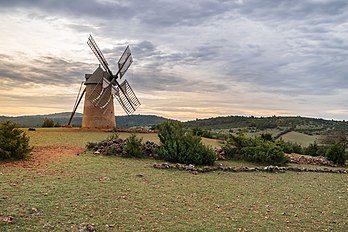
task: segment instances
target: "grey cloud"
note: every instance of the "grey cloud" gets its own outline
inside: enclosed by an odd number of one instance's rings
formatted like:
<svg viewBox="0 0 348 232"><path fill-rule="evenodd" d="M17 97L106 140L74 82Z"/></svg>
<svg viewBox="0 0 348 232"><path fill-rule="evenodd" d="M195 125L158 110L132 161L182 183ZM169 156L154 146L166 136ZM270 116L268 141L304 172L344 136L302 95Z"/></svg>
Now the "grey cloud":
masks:
<svg viewBox="0 0 348 232"><path fill-rule="evenodd" d="M64 0L58 1L36 0L31 1L17 0L12 1L3 1L0 10L5 10L9 8L15 8L35 9L54 13L56 14L67 15L78 18L83 17L92 17L107 20L123 20L125 21L132 20L151 25L171 26L182 25L197 25L209 18L228 10L226 6L228 3L214 0L190 1L149 1L143 1L141 0L124 2L118 1L108 2L96 1L90 1L76 0L72 1Z"/></svg>
<svg viewBox="0 0 348 232"><path fill-rule="evenodd" d="M20 64L14 62L14 60L8 60L7 56L0 55L0 75L2 82L5 80L12 85L15 83L15 85L22 85L30 83L40 84L59 85L64 85L68 86L74 83L78 83L83 81L84 75L84 70L90 70L90 66L85 63L79 62L71 62L55 57L41 57L40 59L30 60L24 64L20 63ZM2 85L6 85L3 82Z"/></svg>
<svg viewBox="0 0 348 232"><path fill-rule="evenodd" d="M299 98L304 95L322 96L335 95L338 91L348 88L348 59L348 31L346 22L348 17L348 2L344 0L321 1L307 0L262 0L228 1L209 0L197 1L113 1L51 1L15 1L1 1L0 11L5 12L17 9L25 9L28 18L40 20L55 20L61 17L72 19L65 26L77 32L92 33L116 41L113 48L101 48L113 71L117 69L116 62L127 44L125 40L138 41L131 44L134 62L130 69L133 75L126 76L134 87L134 92L169 91L181 91L216 92L228 90L230 85L248 85L262 92L270 92ZM0 55L0 76L7 80L38 83L42 81L48 84L68 85L69 81L79 82L88 68L87 64L67 61L58 57L48 57L23 65L16 64L11 58ZM200 83L192 79L190 71L198 71L195 75L203 75Z"/></svg>

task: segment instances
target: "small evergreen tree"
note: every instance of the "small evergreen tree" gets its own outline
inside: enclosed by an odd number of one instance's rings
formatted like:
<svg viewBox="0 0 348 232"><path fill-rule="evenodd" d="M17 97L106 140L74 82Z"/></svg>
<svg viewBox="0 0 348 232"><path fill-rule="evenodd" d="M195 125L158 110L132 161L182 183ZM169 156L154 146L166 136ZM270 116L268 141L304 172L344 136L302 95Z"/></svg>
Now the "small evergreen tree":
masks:
<svg viewBox="0 0 348 232"><path fill-rule="evenodd" d="M0 160L11 159L22 159L27 157L31 151L32 149L29 145L29 139L23 130L19 129L17 124L13 122L9 121L5 121L0 124Z"/></svg>
<svg viewBox="0 0 348 232"><path fill-rule="evenodd" d="M137 138L135 134L131 134L131 136L127 138L124 149L124 152L126 156L134 157L138 158L143 157L143 150L142 139Z"/></svg>
<svg viewBox="0 0 348 232"><path fill-rule="evenodd" d="M201 138L196 136L189 132L186 132L180 122L166 122L159 125L159 130L160 146L158 152L159 158L165 160L169 162L174 162L188 164L204 165L208 165L213 164L216 158L216 153L210 148L201 143Z"/></svg>
<svg viewBox="0 0 348 232"><path fill-rule="evenodd" d="M334 163L342 165L345 164L346 158L345 150L343 146L342 145L337 143L338 144L331 145L328 149L326 155L329 160L334 162Z"/></svg>

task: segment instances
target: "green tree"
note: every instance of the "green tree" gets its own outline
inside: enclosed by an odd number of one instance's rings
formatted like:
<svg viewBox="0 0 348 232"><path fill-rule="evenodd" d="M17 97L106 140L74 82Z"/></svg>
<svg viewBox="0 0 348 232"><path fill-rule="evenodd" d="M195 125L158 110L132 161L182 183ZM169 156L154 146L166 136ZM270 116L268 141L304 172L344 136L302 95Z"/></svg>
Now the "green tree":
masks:
<svg viewBox="0 0 348 232"><path fill-rule="evenodd" d="M45 118L43 123L42 126L43 127L54 127L54 123L53 119L49 118Z"/></svg>
<svg viewBox="0 0 348 232"><path fill-rule="evenodd" d="M346 158L345 150L343 146L342 145L337 143L338 144L331 145L328 149L326 155L329 160L334 162L334 163L342 165L345 164Z"/></svg>
<svg viewBox="0 0 348 232"><path fill-rule="evenodd" d="M29 139L23 130L19 129L17 124L13 122L9 121L5 121L0 124L0 159L4 160L7 159L22 159L27 157L30 153L32 149L29 145Z"/></svg>

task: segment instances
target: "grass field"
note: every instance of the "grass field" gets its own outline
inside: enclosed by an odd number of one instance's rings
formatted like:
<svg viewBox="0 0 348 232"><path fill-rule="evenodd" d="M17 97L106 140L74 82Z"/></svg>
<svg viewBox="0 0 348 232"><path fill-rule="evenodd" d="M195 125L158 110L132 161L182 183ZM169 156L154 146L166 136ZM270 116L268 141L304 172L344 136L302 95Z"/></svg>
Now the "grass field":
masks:
<svg viewBox="0 0 348 232"><path fill-rule="evenodd" d="M0 165L0 215L13 216L16 220L11 224L0 221L0 231L77 231L79 225L90 223L95 225L97 231L328 231L348 231L348 177L344 175L320 173L232 173L215 172L195 175L187 172L162 170L151 168L155 160L147 159L143 160L114 157L97 156L90 153L76 154L73 153L55 157L39 165ZM107 137L107 133L91 132L76 132L60 130L40 130L30 133L33 144L39 149L50 149L58 147L83 146L86 141L97 141ZM241 165L241 163L223 161L229 165Z"/></svg>
<svg viewBox="0 0 348 232"><path fill-rule="evenodd" d="M301 145L306 147L310 144L315 142L316 140L318 143L319 136L317 135L308 135L301 133L293 131L290 132L285 134L286 135L281 136L282 139L286 141L297 143Z"/></svg>

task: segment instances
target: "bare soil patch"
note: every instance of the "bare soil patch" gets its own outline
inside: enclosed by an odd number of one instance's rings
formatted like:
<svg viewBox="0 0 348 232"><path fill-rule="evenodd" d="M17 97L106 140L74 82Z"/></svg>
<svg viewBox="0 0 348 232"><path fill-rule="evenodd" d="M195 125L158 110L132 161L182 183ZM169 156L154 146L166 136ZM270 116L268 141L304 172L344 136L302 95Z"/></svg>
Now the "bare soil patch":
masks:
<svg viewBox="0 0 348 232"><path fill-rule="evenodd" d="M57 162L59 160L58 158L69 156L75 156L80 154L86 150L82 147L76 146L49 146L45 147L38 147L34 148L29 158L25 160L21 160L10 162L0 164L0 167L8 167L25 168L29 168L46 167L49 163L53 162Z"/></svg>

